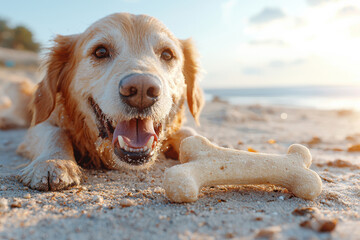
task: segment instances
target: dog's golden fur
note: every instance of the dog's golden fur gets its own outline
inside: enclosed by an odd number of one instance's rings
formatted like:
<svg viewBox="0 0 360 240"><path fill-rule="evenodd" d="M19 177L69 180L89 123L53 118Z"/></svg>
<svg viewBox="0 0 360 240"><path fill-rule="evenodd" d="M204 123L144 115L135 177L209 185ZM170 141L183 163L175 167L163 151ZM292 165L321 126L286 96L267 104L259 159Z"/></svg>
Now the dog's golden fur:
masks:
<svg viewBox="0 0 360 240"><path fill-rule="evenodd" d="M162 148L171 146L176 152L181 139L192 133L191 131L180 132L184 119L184 104L186 100L191 113L197 122L203 103L202 92L198 84L199 71L198 56L191 40L178 40L156 19L143 15L134 15L122 13L112 15L100 20L91 26L82 34L56 37L45 64L46 74L43 80L39 84L33 98L32 107L33 116L32 125L28 132L24 142L18 147L18 152L33 160L31 164L24 169L20 177L21 181L30 187L42 190L62 189L80 182L79 172L75 163L75 159L81 166L88 167L115 169L128 166L119 163L114 154L110 139L100 139L95 117L88 102L89 95L95 99L104 112L116 120L128 118L114 98L106 95L112 88L116 88L114 78L130 72L144 72L159 76L163 83L167 96L162 96L160 109L154 108L154 114L149 116L159 122L163 123L159 139L164 142ZM113 64L98 62L91 59L90 53L94 50L92 44L97 39L101 40L106 39L107 46L117 54ZM166 65L156 59L158 52L165 47L172 47L177 59ZM121 44L114 38L121 35ZM67 167L59 162L66 160ZM70 141L72 148L67 147ZM47 146L38 146L43 143Z"/></svg>

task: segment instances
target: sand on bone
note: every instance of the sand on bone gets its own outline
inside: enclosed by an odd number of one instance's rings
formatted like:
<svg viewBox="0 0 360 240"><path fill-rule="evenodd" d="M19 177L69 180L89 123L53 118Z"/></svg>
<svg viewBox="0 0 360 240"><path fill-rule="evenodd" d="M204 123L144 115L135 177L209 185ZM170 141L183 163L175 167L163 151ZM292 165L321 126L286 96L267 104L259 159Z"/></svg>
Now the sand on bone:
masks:
<svg viewBox="0 0 360 240"><path fill-rule="evenodd" d="M232 238L253 239L261 229L276 228L273 239L358 239L360 220L360 153L343 151L332 151L339 148L345 150L351 145L360 142L360 114L355 112L337 111L323 111L311 109L296 109L280 107L248 106L231 105L223 102L211 102L206 105L201 118L201 126L197 131L219 145L244 150L250 148L263 152L283 154L292 143L306 144L316 135L322 140L316 144L308 144L313 156L313 163L311 168L319 173L323 180L323 193L314 201L307 201L296 197L282 188L271 186L225 186L207 187L202 190L198 201L191 204L174 204L169 202L162 189L162 178L164 170L178 163L177 161L165 159L162 154L154 166L146 171L121 171L85 170L86 180L81 186L59 192L41 192L29 189L16 180L17 166L28 161L16 155L15 150L27 130L0 131L0 198L8 201L0 201L0 239L184 239L217 239ZM296 216L290 213L298 207L316 207L324 218L329 219L337 218L339 222L333 233L320 233L298 226L302 221L309 220L309 216ZM335 162L338 158L348 162L354 167L337 167L327 163ZM288 117L285 121L280 118L281 113L287 113ZM275 144L268 144L269 139L277 140ZM186 125L196 127L190 119ZM2 206L4 202L8 205L8 209Z"/></svg>
<svg viewBox="0 0 360 240"><path fill-rule="evenodd" d="M193 202L198 199L199 190L203 187L207 186L228 185L250 185L270 184L283 187L289 190L297 197L309 200L314 200L321 192L322 186L322 182L317 173L307 168L311 165L311 155L309 150L305 146L298 144L294 144L290 146L286 154L278 154L256 153L221 147L212 143L203 136L192 136L183 140L180 147L180 155L179 160L182 164L167 169L164 174L163 183L166 195L171 201L180 203Z"/></svg>

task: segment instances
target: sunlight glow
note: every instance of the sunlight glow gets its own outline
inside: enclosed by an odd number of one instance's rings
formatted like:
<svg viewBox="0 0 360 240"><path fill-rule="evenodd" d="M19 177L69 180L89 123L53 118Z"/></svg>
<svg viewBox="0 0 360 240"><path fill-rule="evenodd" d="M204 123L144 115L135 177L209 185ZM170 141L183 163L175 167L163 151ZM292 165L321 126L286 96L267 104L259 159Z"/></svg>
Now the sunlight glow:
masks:
<svg viewBox="0 0 360 240"><path fill-rule="evenodd" d="M252 40L250 43L239 43L237 50L240 63L264 68L271 66L285 67L285 62L289 67L302 64L309 65L309 70L312 69L314 78L318 78L324 75L316 71L323 71L326 67L330 73L332 71L343 72L344 77L332 81L342 85L345 79L349 82L352 78L352 83L360 84L360 57L358 52L358 48L360 40L360 1L335 1L324 5L306 8L304 12L298 16L292 16L286 15L282 18L260 24L253 24L249 22L245 32ZM325 68L319 65L318 69L311 68L309 63L311 59L318 59L320 63L327 65ZM268 67L267 72L272 71Z"/></svg>

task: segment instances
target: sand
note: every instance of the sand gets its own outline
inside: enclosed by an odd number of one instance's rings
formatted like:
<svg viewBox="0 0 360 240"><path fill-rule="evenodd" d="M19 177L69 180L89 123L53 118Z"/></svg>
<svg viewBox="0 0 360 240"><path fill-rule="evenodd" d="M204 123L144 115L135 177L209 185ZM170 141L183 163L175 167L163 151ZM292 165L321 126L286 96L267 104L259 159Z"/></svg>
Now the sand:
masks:
<svg viewBox="0 0 360 240"><path fill-rule="evenodd" d="M284 154L289 146L294 143L301 143L309 147L313 156L312 169L319 173L323 181L323 190L321 195L313 201L299 199L285 189L272 186L217 186L204 188L197 202L189 204L174 204L168 201L162 188L162 177L165 169L180 162L167 159L161 154L156 164L144 171L129 171L84 170L85 177L83 185L59 192L40 192L28 188L17 181L18 166L29 161L16 155L15 151L27 129L0 131L0 239L252 239L256 238L273 239L360 239L360 152L354 151L348 152L348 148L360 143L360 113L349 111L330 111L296 108L231 105L225 102L207 102L201 117L201 127L197 127L190 119L186 125L194 127L202 135L219 145L244 150L252 149L256 151ZM325 233L317 231L314 226L309 228L299 226L312 218L314 223L320 219L335 223L337 221L335 229ZM311 207L312 213L299 216L292 211L304 207Z"/></svg>

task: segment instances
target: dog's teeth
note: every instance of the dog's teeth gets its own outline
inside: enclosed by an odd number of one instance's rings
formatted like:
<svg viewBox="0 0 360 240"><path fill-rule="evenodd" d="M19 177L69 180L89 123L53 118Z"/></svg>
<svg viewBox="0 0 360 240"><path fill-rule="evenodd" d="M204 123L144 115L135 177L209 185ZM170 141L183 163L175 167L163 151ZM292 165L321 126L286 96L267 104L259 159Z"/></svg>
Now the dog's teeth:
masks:
<svg viewBox="0 0 360 240"><path fill-rule="evenodd" d="M147 150L151 150L154 142L154 136L151 136L146 145L147 146L145 146L141 148L132 148L127 145L124 140L122 136L118 136L118 140L120 148L124 149L125 151L132 152L146 152Z"/></svg>
<svg viewBox="0 0 360 240"><path fill-rule="evenodd" d="M126 145L124 141L122 136L118 136L118 140L120 148L124 148Z"/></svg>
<svg viewBox="0 0 360 240"><path fill-rule="evenodd" d="M148 142L146 146L148 149L152 149L153 142L154 140L154 136L151 136L151 137Z"/></svg>

